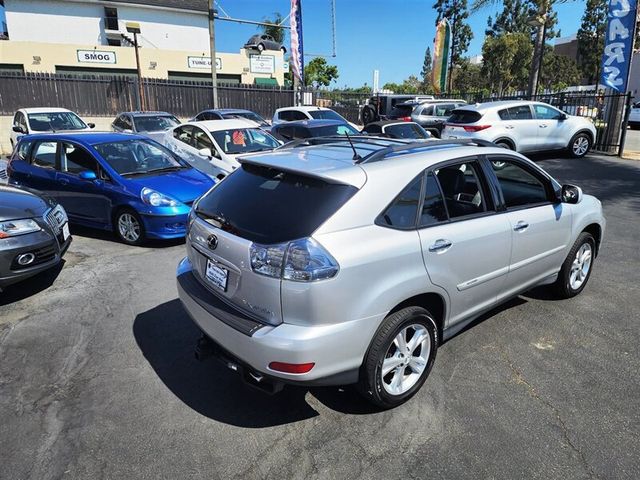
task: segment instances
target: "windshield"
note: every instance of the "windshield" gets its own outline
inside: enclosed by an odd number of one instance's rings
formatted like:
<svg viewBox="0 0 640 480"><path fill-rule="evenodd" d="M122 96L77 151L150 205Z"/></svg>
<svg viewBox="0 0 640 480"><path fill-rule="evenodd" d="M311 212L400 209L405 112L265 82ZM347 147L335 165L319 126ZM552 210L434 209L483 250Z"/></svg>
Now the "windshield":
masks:
<svg viewBox="0 0 640 480"><path fill-rule="evenodd" d="M227 154L237 154L255 152L274 149L280 145L278 141L268 133L256 128L244 128L239 129L232 129L216 131L212 131L211 134L220 148Z"/></svg>
<svg viewBox="0 0 640 480"><path fill-rule="evenodd" d="M40 132L58 130L79 130L89 128L74 112L50 112L48 113L32 113L28 114L28 117L31 130Z"/></svg>
<svg viewBox="0 0 640 480"><path fill-rule="evenodd" d="M412 122L406 122L408 123L388 125L385 129L384 133L393 138L420 139L424 139L429 138L429 135L424 128L417 124Z"/></svg>
<svg viewBox="0 0 640 480"><path fill-rule="evenodd" d="M341 124L339 125L330 125L321 127L311 128L312 136L315 137L331 136L348 134L353 136L362 134L348 124Z"/></svg>
<svg viewBox="0 0 640 480"><path fill-rule="evenodd" d="M94 145L94 147L105 161L119 174L123 176L130 176L148 174L191 168L178 159L174 154L164 147L154 142L140 139L133 139L124 141L112 142Z"/></svg>
<svg viewBox="0 0 640 480"><path fill-rule="evenodd" d="M171 115L167 115L165 116L144 116L134 117L135 131L138 132L154 132L163 131L176 126L180 123L177 118Z"/></svg>
<svg viewBox="0 0 640 480"><path fill-rule="evenodd" d="M345 121L345 119L333 110L312 110L308 112L312 118L316 119L335 120Z"/></svg>
<svg viewBox="0 0 640 480"><path fill-rule="evenodd" d="M264 118L257 114L253 112L235 112L237 113L232 113L224 115L225 118L244 118L248 119L257 123L261 126L269 126L268 122Z"/></svg>

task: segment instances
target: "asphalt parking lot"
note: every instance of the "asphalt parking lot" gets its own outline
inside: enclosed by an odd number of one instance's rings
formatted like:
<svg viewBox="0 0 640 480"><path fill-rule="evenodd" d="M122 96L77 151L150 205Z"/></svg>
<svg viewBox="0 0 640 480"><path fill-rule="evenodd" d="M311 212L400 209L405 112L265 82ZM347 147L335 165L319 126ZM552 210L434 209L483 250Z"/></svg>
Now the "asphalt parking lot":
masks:
<svg viewBox="0 0 640 480"><path fill-rule="evenodd" d="M640 350L640 280L640 163L592 156L579 160L544 157L536 160L562 182L577 184L603 201L608 224L603 247L586 290L573 300L555 301L542 288L525 294L480 319L475 325L442 345L430 378L414 400L392 411L376 412L349 389L289 389L271 398L242 385L236 375L214 361L197 363L192 351L199 334L178 302L173 272L184 251L183 243L155 244L144 248L128 247L99 232L72 227L74 239L63 268L7 289L0 297L0 479L109 478L309 479L313 478L600 479L640 479Z"/></svg>

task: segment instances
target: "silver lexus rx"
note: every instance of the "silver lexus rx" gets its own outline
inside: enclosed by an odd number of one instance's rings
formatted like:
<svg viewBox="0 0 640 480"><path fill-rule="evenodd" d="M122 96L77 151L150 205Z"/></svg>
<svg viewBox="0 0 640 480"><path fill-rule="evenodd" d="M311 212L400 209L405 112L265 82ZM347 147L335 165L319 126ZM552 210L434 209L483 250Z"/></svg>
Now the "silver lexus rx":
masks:
<svg viewBox="0 0 640 480"><path fill-rule="evenodd" d="M310 140L313 144L295 143L273 152L244 159L240 167L196 202L190 216L186 256L177 267L178 293L186 309L204 335L198 351L215 354L253 386L276 392L283 384L326 385L357 384L364 397L386 409L408 400L424 383L434 363L438 346L482 313L534 286L549 285L559 297L570 298L585 289L606 228L600 201L573 185L560 185L542 169L519 154L479 140L415 142L367 137L349 139Z"/></svg>

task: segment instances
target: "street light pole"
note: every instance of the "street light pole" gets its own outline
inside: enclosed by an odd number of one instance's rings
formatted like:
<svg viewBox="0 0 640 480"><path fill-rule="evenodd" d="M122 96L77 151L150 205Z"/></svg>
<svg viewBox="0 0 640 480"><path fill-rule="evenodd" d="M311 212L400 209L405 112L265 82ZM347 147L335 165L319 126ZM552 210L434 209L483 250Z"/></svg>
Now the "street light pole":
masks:
<svg viewBox="0 0 640 480"><path fill-rule="evenodd" d="M138 88L139 102L139 109L144 111L146 108L146 103L144 94L144 90L142 82L142 77L141 68L138 49L139 49L137 38L137 34L141 33L140 25L136 22L127 22L125 25L128 32L133 34L134 40L135 60L136 58Z"/></svg>
<svg viewBox="0 0 640 480"><path fill-rule="evenodd" d="M214 0L208 0L209 29L210 45L211 72L212 88L211 92L212 96L212 108L217 109L218 105L217 79L216 64L215 32L215 27L214 23L215 17Z"/></svg>

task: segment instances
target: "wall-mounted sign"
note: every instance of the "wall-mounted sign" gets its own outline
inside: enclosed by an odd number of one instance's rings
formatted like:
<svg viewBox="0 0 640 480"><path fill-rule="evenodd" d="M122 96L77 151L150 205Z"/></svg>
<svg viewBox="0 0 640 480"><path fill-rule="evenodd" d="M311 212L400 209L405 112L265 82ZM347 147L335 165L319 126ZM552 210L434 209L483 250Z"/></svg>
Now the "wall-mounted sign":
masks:
<svg viewBox="0 0 640 480"><path fill-rule="evenodd" d="M250 71L253 73L259 73L270 74L275 72L275 56L267 55L250 55Z"/></svg>
<svg viewBox="0 0 640 480"><path fill-rule="evenodd" d="M288 73L290 69L290 65L289 62L283 62L283 71L286 73Z"/></svg>
<svg viewBox="0 0 640 480"><path fill-rule="evenodd" d="M77 50L77 58L78 62L83 63L91 63L112 64L116 64L116 53L113 51L89 50Z"/></svg>
<svg viewBox="0 0 640 480"><path fill-rule="evenodd" d="M211 57L204 57L188 56L188 67L190 68L207 69L211 69ZM222 70L222 61L220 57L216 57L216 70Z"/></svg>

